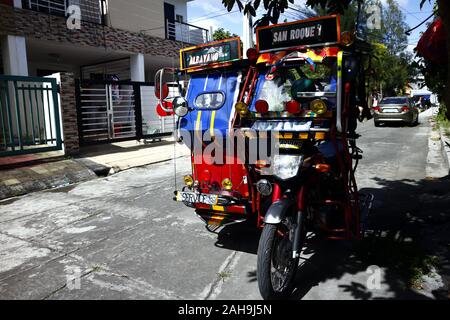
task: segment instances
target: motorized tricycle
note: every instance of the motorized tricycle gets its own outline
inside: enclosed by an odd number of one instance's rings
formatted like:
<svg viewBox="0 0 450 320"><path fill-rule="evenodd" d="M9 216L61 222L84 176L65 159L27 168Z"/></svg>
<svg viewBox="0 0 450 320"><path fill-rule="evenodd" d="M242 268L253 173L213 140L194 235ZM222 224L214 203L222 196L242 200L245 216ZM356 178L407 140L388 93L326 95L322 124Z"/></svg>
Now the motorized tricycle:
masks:
<svg viewBox="0 0 450 320"><path fill-rule="evenodd" d="M184 189L175 191L175 200L193 208L210 228L243 221L254 217L258 228L262 229L258 248L257 271L258 286L264 299L284 298L291 292L302 249L311 235L336 240L359 240L363 232L361 215L370 207L373 197L359 195L354 173L362 151L356 145L356 121L359 112L355 100L365 101L364 60L371 47L348 32L340 33L339 15L317 18L263 27L256 30L257 48L247 51L247 59L241 59L239 38L181 50L181 70L173 70L178 77L184 73L190 75L184 97L177 97L173 102L173 111L178 117L177 140L191 148L192 175L184 176ZM163 89L162 70L156 80Z"/></svg>

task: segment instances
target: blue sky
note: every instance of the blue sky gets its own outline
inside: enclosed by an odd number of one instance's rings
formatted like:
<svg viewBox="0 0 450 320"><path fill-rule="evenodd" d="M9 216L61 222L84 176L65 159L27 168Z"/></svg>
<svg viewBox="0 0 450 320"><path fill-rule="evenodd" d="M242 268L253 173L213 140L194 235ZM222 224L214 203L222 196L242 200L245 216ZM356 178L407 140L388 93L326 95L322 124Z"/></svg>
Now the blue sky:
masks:
<svg viewBox="0 0 450 320"><path fill-rule="evenodd" d="M188 3L188 22L209 29L212 27L215 29L222 27L238 35L242 35L242 14L236 8L230 13L224 8L220 0L195 0ZM421 11L420 8L420 0L397 0L398 5L404 14L408 25L412 28L421 22L431 14L433 6L427 1ZM426 31L426 23L411 33L408 39L408 49L412 51L420 37L420 32ZM282 21L285 17L289 21L295 20L295 10L288 10L284 16L279 20ZM293 6L304 7L305 0L296 0ZM381 0L384 4L387 0Z"/></svg>

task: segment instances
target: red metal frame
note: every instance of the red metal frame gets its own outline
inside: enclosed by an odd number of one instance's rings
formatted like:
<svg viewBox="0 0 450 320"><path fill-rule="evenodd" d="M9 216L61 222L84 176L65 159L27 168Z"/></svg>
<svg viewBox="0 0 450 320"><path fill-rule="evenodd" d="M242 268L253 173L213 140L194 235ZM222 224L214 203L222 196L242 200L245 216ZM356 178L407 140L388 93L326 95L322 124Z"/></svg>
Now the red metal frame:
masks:
<svg viewBox="0 0 450 320"><path fill-rule="evenodd" d="M358 191L346 134L342 132L338 137L336 128L334 123L330 129L329 137L335 148L336 153L340 170L343 180L345 195L345 199L337 200L325 199L324 204L335 204L341 206L344 210L344 214L345 228L339 228L331 229L321 224L321 229L331 234L326 239L333 240L339 240L360 239L360 212ZM239 100L241 102L247 92L246 104L249 103L256 83L257 73L253 66L248 72ZM343 111L343 120L348 119L349 114L350 84L346 82L345 87L345 91ZM304 211L306 207L305 199L306 189L309 182L306 182L304 186L300 189L298 196L298 208ZM261 196L254 190L252 191L257 194L256 202L257 200L258 227L262 227L264 217L261 211L260 203ZM282 192L279 186L275 183L272 196L272 203L282 198ZM338 140L340 140L342 145L342 150L340 150ZM352 221L355 225L355 230L351 229ZM252 79L249 87L249 79ZM251 189L255 189L252 185ZM354 214L354 222L353 219L353 212Z"/></svg>

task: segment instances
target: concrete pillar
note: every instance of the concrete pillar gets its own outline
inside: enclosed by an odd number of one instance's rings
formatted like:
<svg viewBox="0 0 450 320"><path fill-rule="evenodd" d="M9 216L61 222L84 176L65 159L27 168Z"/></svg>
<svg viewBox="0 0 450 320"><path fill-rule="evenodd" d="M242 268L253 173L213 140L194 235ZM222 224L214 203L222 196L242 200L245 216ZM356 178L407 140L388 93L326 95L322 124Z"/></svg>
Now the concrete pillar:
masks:
<svg viewBox="0 0 450 320"><path fill-rule="evenodd" d="M140 53L139 53L130 57L130 62L131 80L133 81L144 82L145 80L145 69L144 54Z"/></svg>
<svg viewBox="0 0 450 320"><path fill-rule="evenodd" d="M245 16L243 16L243 40L242 38L243 44L243 55L245 59L246 57L246 53L249 48L253 48L254 47L253 38L253 28L252 17L249 13Z"/></svg>
<svg viewBox="0 0 450 320"><path fill-rule="evenodd" d="M7 75L28 76L28 66L27 59L26 42L25 37L17 36L7 35L2 42L2 54L5 74Z"/></svg>
<svg viewBox="0 0 450 320"><path fill-rule="evenodd" d="M75 78L73 73L61 73L60 98L60 104L63 136L65 155L77 155L79 152L79 144L78 121L76 103Z"/></svg>

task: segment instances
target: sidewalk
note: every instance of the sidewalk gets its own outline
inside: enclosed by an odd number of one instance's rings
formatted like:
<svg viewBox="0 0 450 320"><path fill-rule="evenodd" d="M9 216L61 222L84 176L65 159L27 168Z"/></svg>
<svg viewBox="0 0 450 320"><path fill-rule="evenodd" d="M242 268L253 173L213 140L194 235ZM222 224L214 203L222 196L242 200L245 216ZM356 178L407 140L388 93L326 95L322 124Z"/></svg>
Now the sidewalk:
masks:
<svg viewBox="0 0 450 320"><path fill-rule="evenodd" d="M185 147L174 143L173 139L167 139L159 142L148 144L132 141L103 145L92 146L82 149L79 158L65 158L52 154L50 158L32 157L21 158L23 166L17 163L17 159L3 160L0 164L0 200L48 189L58 188L108 175L132 168L166 161L176 158L188 156L190 151ZM9 168L14 161L15 168Z"/></svg>
<svg viewBox="0 0 450 320"><path fill-rule="evenodd" d="M446 134L444 129L439 126L432 116L435 116L439 110L436 108L432 108L426 111L430 113L430 122L432 129L430 140L430 149L435 149L434 152L441 161L441 166L445 171L445 176L450 174L450 136Z"/></svg>
<svg viewBox="0 0 450 320"><path fill-rule="evenodd" d="M175 144L173 138L164 139L159 142L150 143L146 143L135 141L129 141L104 145L84 147L81 151L82 156L79 160L84 164L94 170L102 168L110 168L110 173L114 173L132 168L165 161L175 158L186 156L190 154L188 149L184 146L179 144Z"/></svg>

